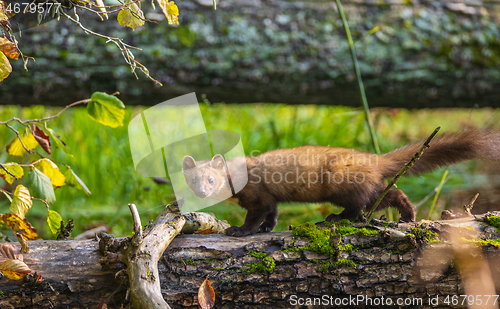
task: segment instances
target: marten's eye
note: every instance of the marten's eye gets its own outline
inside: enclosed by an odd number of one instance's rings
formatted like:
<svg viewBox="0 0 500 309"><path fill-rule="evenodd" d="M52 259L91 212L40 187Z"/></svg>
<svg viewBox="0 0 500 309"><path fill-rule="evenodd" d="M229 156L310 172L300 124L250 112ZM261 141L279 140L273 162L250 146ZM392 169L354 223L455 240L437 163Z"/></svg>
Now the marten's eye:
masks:
<svg viewBox="0 0 500 309"><path fill-rule="evenodd" d="M211 185L214 181L214 179L213 178L209 178L209 182Z"/></svg>
<svg viewBox="0 0 500 309"><path fill-rule="evenodd" d="M196 178L193 178L192 181L193 184L196 183Z"/></svg>

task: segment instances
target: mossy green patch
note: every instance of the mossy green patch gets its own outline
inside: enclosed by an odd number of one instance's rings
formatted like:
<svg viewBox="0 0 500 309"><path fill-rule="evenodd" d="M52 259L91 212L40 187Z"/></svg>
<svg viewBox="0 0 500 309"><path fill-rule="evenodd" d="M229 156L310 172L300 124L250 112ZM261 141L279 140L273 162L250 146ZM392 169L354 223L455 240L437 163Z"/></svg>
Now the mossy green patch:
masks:
<svg viewBox="0 0 500 309"><path fill-rule="evenodd" d="M339 259L338 261L333 264L334 268L338 268L346 266L346 267L357 268L357 264L353 261L348 259Z"/></svg>
<svg viewBox="0 0 500 309"><path fill-rule="evenodd" d="M358 228L350 226L346 227L340 227L336 229L336 232L342 235L343 236L359 235L368 236L375 236L379 234L380 232L379 230L375 230L364 228Z"/></svg>
<svg viewBox="0 0 500 309"><path fill-rule="evenodd" d="M497 232L500 233L500 216L487 216L489 217L485 217L484 221L490 225L497 228Z"/></svg>
<svg viewBox="0 0 500 309"><path fill-rule="evenodd" d="M339 246L339 250L341 251L345 251L350 252L354 250L355 249L353 245L352 244L348 244L344 245L340 244Z"/></svg>
<svg viewBox="0 0 500 309"><path fill-rule="evenodd" d="M309 245L300 249L307 250L320 253L326 254L331 256L335 253L335 249L330 246L331 230L327 229L318 228L315 224L311 223L307 223L294 227L291 234L295 237L305 237L309 239Z"/></svg>
<svg viewBox="0 0 500 309"><path fill-rule="evenodd" d="M221 261L217 259L189 259L185 261L185 264L190 265L197 265L201 263L206 263L210 262ZM178 263L182 263L182 261L177 261Z"/></svg>
<svg viewBox="0 0 500 309"><path fill-rule="evenodd" d="M249 263L250 269L244 271L244 272L249 273L255 273L256 271L263 272L272 273L275 267L275 260L271 257L266 254L267 253L257 252L250 252L249 254L254 257L261 259L262 260L258 263L254 263L250 264Z"/></svg>
<svg viewBox="0 0 500 309"><path fill-rule="evenodd" d="M290 247L282 249L279 251L284 252L297 252L301 251L301 248L293 247Z"/></svg>
<svg viewBox="0 0 500 309"><path fill-rule="evenodd" d="M346 219L343 219L337 222L333 221L325 221L325 226L330 227L335 225L337 227L346 226L350 226L354 224L353 222Z"/></svg>
<svg viewBox="0 0 500 309"><path fill-rule="evenodd" d="M414 237L417 241L421 242L432 243L439 242L438 235L437 233L433 232L426 228L421 225L419 225L415 227L412 227L407 235L407 236Z"/></svg>
<svg viewBox="0 0 500 309"><path fill-rule="evenodd" d="M461 239L467 242L472 242L481 245L492 245L498 248L500 248L500 239L467 239L463 237Z"/></svg>
<svg viewBox="0 0 500 309"><path fill-rule="evenodd" d="M253 251L249 253L252 256L258 258L264 258L268 256L266 253L260 252L253 252Z"/></svg>
<svg viewBox="0 0 500 309"><path fill-rule="evenodd" d="M309 239L309 245L301 248L295 249L288 248L284 251L295 251L306 250L320 253L332 256L338 251L351 251L355 249L354 245L348 244L344 245L341 240L337 248L332 246L332 242L331 241L333 228L320 228L311 223L306 223L301 225L294 227L291 234L295 237L305 237ZM352 224L352 222L346 220L342 220L339 222L335 222L329 226L335 226L335 233L344 236L356 235L371 236L375 236L379 234L380 230L373 230L366 228L358 228L351 226L341 226L343 225Z"/></svg>
<svg viewBox="0 0 500 309"><path fill-rule="evenodd" d="M331 262L329 261L327 262L323 262L323 267L318 268L318 271L321 272L328 270L329 266L330 268Z"/></svg>

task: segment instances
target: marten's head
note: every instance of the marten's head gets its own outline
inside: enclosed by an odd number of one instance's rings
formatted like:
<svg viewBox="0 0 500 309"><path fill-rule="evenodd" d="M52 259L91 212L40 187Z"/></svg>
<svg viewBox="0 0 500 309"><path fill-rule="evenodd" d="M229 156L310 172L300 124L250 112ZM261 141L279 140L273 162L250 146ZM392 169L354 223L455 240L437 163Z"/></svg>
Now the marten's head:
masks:
<svg viewBox="0 0 500 309"><path fill-rule="evenodd" d="M197 197L204 198L211 196L226 185L226 174L224 160L221 154L216 154L211 161L197 164L197 162L190 156L186 156L183 158L182 169L184 176L189 187L195 194Z"/></svg>

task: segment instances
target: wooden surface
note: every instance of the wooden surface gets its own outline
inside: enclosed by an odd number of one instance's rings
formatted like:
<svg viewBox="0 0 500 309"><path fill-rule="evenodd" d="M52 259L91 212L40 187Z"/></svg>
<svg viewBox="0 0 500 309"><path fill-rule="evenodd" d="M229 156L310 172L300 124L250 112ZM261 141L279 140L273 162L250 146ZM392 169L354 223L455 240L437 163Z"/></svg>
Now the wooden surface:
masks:
<svg viewBox="0 0 500 309"><path fill-rule="evenodd" d="M356 262L356 267L332 267L321 270L331 257L310 251L288 252L281 250L289 246L292 239L290 231L268 233L239 238L216 234L200 235L180 235L175 238L165 252L158 265L162 294L172 308L198 308L197 301L198 288L208 275L216 294L216 308L301 308L291 305L291 297L323 297L345 298L351 295L363 295L371 297L421 297L427 300L429 295L449 296L464 294L463 284L453 262L454 254L449 243L439 243L422 246L403 233L411 225L401 226L397 229L387 229L377 236L345 236L342 241L355 245L357 249L350 252L340 252L339 257ZM127 286L123 264L115 262L100 264L101 256L98 250L98 243L93 240L67 241L30 241L31 252L25 255L25 261L33 270L42 274L45 281L41 284L29 284L4 278L0 279L0 289L5 297L0 299L0 308L96 308L100 301L106 301L108 308L119 308L124 303L126 308L129 304L124 300ZM500 248L488 245L470 253L477 260L491 261L489 267L498 292L500 288ZM262 263L262 259L253 256L252 252L263 252L275 261L275 267L271 272L251 271L252 265ZM307 239L298 238L293 242L296 248L308 245ZM440 226L445 234L450 232L450 224L430 223ZM467 225L467 220L454 220L453 226ZM477 229L484 229L484 225L474 223Z"/></svg>

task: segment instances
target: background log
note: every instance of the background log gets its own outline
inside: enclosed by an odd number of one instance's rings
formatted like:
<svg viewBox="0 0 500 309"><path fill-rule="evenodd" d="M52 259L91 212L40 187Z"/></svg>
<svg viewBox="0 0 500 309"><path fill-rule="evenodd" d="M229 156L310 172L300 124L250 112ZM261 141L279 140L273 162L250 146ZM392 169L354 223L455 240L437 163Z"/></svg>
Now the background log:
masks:
<svg viewBox="0 0 500 309"><path fill-rule="evenodd" d="M24 54L35 57L36 63L30 62L28 73L24 70L22 61L12 61L13 73L0 84L1 104L39 104L64 105L87 97L94 91L121 92L120 98L127 104L154 105L185 93L196 92L201 103L203 93L212 102L243 103L264 102L361 106L359 94L346 38L333 1L319 0L250 0L222 0L215 12L207 0L184 0L176 2L180 11L180 26L168 27L158 5L154 12L146 2L143 6L147 18L159 20L158 24L147 23L133 31L120 26L115 20L117 13L110 14L110 22L104 22L87 11L79 11L81 21L92 30L121 38L143 50L134 50L135 59L148 67L150 74L165 86L159 87L140 73L138 81L123 60L119 51L97 37L85 34L79 27L64 19L26 30L18 40ZM346 0L342 2L353 35L370 107L382 106L415 108L424 107L446 107L499 106L498 98L500 94L498 25L500 18L500 0L432 0ZM368 35L375 26L380 30Z"/></svg>
<svg viewBox="0 0 500 309"><path fill-rule="evenodd" d="M180 235L174 239L160 260L159 267L162 294L172 308L197 308L197 291L207 274L216 293L216 308L290 308L291 296L319 298L326 294L329 299L345 298L351 295L365 295L369 297L422 298L425 306L430 297L464 294L463 285L451 259L450 245L445 243L435 243L427 245L424 251L415 239L397 230L383 228L382 232L375 236L344 236L343 241L351 244L357 249L350 251L339 251L339 258L347 262L334 267L334 260L329 256L306 250L294 252L282 250L292 244L292 234L287 231L261 234L239 238L213 234L205 235ZM25 255L25 261L33 270L43 274L43 284L35 284L1 278L0 285L3 296L0 302L0 308L95 308L100 301L105 301L109 308L119 308L124 302L127 281L122 279L124 265L118 262L113 253L108 253L108 262L102 263L97 241L92 240L70 241L30 241L31 252ZM490 245L483 245L476 258L481 259L481 251L488 261L500 261L500 249ZM489 265L498 295L500 289L500 264L496 262ZM296 238L292 247L298 248L308 245L307 238ZM476 228L483 230L484 226L475 222ZM403 231L411 225L400 225ZM441 232L450 232L448 227Z"/></svg>

